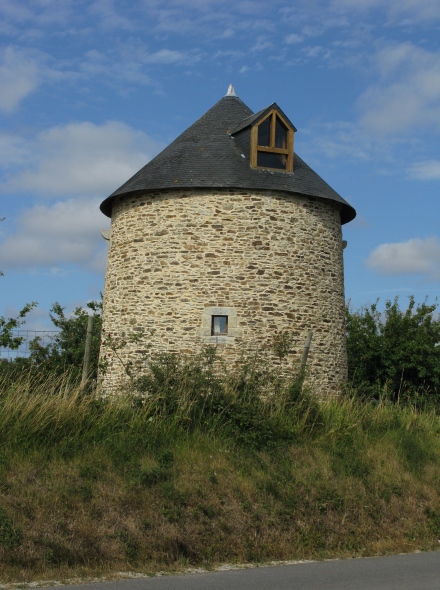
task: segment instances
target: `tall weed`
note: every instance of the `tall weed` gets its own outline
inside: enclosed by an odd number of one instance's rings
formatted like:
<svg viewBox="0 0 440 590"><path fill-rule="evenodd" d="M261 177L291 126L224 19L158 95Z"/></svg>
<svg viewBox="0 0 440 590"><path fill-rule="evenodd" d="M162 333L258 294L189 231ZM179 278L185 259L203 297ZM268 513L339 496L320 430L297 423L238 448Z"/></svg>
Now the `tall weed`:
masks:
<svg viewBox="0 0 440 590"><path fill-rule="evenodd" d="M304 389L294 374L289 379L263 362L250 359L235 371L216 371L211 353L189 362L173 356L157 357L148 375L134 383L132 392L107 398L86 393L67 375L38 383L29 373L0 385L0 567L15 579L51 571L146 570L212 562L332 557L431 548L436 544L440 509L440 422L436 413L407 403L392 403L385 399L370 401L349 394L320 401Z"/></svg>

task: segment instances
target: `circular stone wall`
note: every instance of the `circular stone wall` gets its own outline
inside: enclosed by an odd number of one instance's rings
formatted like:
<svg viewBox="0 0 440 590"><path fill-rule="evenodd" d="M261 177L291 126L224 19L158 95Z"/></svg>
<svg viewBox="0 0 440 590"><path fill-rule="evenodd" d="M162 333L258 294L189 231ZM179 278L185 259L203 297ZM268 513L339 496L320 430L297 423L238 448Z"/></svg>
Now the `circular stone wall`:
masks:
<svg viewBox="0 0 440 590"><path fill-rule="evenodd" d="M214 344L226 362L236 364L244 351L267 347L276 331L288 330L293 340L293 351L283 362L288 366L300 361L307 331L314 332L308 363L308 382L321 394L338 389L347 376L346 344L345 340L343 266L341 226L338 205L332 202L277 192L254 192L213 189L209 190L178 190L117 199L113 204L112 227L105 288L103 318L104 341L109 333L118 346L121 337L144 330L143 341L127 344L119 350L120 360L104 345L101 357L109 363L103 378L103 390L115 387L124 377L124 365L128 362L140 363L143 349L150 353L171 352L190 354L199 351L204 344ZM228 317L227 335L212 336L212 316Z"/></svg>

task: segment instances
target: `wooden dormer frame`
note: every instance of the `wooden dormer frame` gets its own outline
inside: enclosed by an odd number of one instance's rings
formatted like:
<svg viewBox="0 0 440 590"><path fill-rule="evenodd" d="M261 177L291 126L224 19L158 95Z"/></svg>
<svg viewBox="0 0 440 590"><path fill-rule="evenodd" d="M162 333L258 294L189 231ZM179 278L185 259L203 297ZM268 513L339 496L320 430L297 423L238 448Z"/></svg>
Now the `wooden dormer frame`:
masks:
<svg viewBox="0 0 440 590"><path fill-rule="evenodd" d="M276 108L269 111L266 116L257 123L252 126L251 130L250 153L250 163L252 168L257 169L264 169L275 170L279 172L293 172L294 148L294 133L295 129L286 120ZM286 156L286 168L274 168L267 166L258 166L258 153L265 153L284 155ZM270 139L270 146L263 146L258 144L258 129L261 124L269 118L271 116ZM275 147L276 137L275 138L276 128L276 117L280 120L287 129L287 139L285 148Z"/></svg>

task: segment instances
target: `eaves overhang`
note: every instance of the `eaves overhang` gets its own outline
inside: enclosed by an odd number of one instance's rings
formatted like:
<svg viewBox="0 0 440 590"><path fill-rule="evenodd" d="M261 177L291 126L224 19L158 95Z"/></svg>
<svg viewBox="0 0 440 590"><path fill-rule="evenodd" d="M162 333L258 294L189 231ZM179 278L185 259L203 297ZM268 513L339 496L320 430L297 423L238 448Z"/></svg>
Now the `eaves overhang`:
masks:
<svg viewBox="0 0 440 590"><path fill-rule="evenodd" d="M291 123L275 103L254 114L238 97L229 95L224 97L166 148L100 204L101 211L110 218L115 197L135 196L153 192L180 189L198 189L232 188L262 191L278 191L322 199L334 203L340 211L342 223L347 223L356 217L355 210L295 153L294 158L294 172L258 169L251 168L249 154L234 137L247 127L257 122L274 108L279 109L285 119Z"/></svg>

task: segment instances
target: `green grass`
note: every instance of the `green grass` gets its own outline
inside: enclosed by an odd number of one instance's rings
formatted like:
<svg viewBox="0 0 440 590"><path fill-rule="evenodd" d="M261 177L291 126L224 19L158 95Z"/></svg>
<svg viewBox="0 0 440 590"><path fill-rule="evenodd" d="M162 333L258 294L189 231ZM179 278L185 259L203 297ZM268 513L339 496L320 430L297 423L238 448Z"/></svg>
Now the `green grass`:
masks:
<svg viewBox="0 0 440 590"><path fill-rule="evenodd" d="M212 371L209 357L188 363L166 356L153 365L151 374L133 385L137 393L106 399L83 393L67 376L40 381L28 373L0 385L0 580L13 581L107 574L130 570L150 572L216 564L371 555L437 548L440 535L440 419L433 409L361 400L352 394L319 402L312 396L300 392L297 381L289 380L266 367L257 370L250 362L238 372L220 375Z"/></svg>

